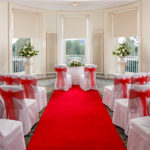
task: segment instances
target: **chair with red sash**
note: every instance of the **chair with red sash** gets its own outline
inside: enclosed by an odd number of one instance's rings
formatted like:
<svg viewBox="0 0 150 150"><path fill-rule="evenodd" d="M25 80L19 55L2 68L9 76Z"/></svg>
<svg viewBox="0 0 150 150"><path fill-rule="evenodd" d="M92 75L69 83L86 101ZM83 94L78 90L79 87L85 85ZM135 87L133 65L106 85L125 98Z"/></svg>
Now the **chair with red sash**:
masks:
<svg viewBox="0 0 150 150"><path fill-rule="evenodd" d="M14 74L0 74L0 85L18 85L19 87L20 83L20 79L18 75ZM5 111L4 104L3 100L0 98L0 118L2 118L4 114L2 113Z"/></svg>
<svg viewBox="0 0 150 150"><path fill-rule="evenodd" d="M31 75L22 75L21 77L20 75L21 85L23 88L25 92L25 98L30 99L36 99L37 104L38 112L42 110L47 104L46 89L45 87L41 87L37 86L37 78L35 76Z"/></svg>
<svg viewBox="0 0 150 150"><path fill-rule="evenodd" d="M72 82L71 77L68 73L67 75L67 67L64 65L58 65L54 66L54 69L56 73L56 79L55 86L55 90L61 90L68 91L70 87L71 89L72 85Z"/></svg>
<svg viewBox="0 0 150 150"><path fill-rule="evenodd" d="M5 110L6 110L5 114L5 118L13 120L18 120L22 122L24 135L27 135L30 131L33 125L38 122L39 118L38 117L37 105L35 100L29 99L30 100L24 99L24 91L22 87L17 86L3 85L4 86L0 86L0 93L3 100L5 104Z"/></svg>
<svg viewBox="0 0 150 150"><path fill-rule="evenodd" d="M4 80L6 85L15 85L20 86L20 77L18 75L14 74L3 74L4 76Z"/></svg>
<svg viewBox="0 0 150 150"><path fill-rule="evenodd" d="M137 118L145 116L149 116L150 114L149 109L150 93L150 85L132 85L129 92L128 110L128 113L126 122L126 126L125 133L128 134L129 124L131 119Z"/></svg>
<svg viewBox="0 0 150 150"><path fill-rule="evenodd" d="M111 88L109 89L109 85L108 87L107 85L104 89L103 102L106 105L112 110L114 110L114 106L116 99L128 98L127 97L127 85L130 84L131 80L131 79L130 75L116 75L114 79L114 85L112 86L110 86Z"/></svg>
<svg viewBox="0 0 150 150"><path fill-rule="evenodd" d="M80 85L81 89L83 89L85 91L93 89L93 90L97 90L96 75L96 70L97 66L92 64L88 64L90 65L86 65L84 68L84 75L83 73L80 77Z"/></svg>
<svg viewBox="0 0 150 150"><path fill-rule="evenodd" d="M23 132L22 123L20 121L5 119L0 119L0 150L24 150L26 149L25 144L24 136Z"/></svg>
<svg viewBox="0 0 150 150"><path fill-rule="evenodd" d="M129 90L132 84L133 85L141 85L146 84L146 73L137 73L131 76L131 84L128 84L127 87L127 97L125 98L123 98L115 100L114 107L114 111L112 120L113 124L114 124L124 129L125 131L126 127L126 124L128 111L127 107L128 109L128 100Z"/></svg>

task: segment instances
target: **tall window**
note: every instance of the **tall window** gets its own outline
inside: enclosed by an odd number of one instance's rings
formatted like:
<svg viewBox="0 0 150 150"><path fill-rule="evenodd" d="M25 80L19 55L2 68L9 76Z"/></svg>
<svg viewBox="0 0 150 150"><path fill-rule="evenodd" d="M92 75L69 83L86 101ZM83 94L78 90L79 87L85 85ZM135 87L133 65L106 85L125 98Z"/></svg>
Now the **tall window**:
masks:
<svg viewBox="0 0 150 150"><path fill-rule="evenodd" d="M126 58L127 63L126 68L126 72L136 72L134 73L138 72L138 66L139 62L138 55L138 38L136 37L120 37L119 36L118 41L119 44L125 42L128 44L131 49L131 54L128 56Z"/></svg>
<svg viewBox="0 0 150 150"><path fill-rule="evenodd" d="M65 54L65 60L66 64L70 64L69 63L74 60L80 61L83 65L85 62L85 39L87 39L87 17L85 16L79 16L81 15L77 16L65 16L63 19L63 38L65 42L64 46Z"/></svg>
<svg viewBox="0 0 150 150"><path fill-rule="evenodd" d="M12 62L13 67L11 68L13 68L13 72L20 72L24 71L24 64L25 58L19 56L19 50L23 48L24 44L28 41L32 42L31 41L31 39L29 38L14 38L13 41L13 48L12 46L13 54L13 64Z"/></svg>
<svg viewBox="0 0 150 150"><path fill-rule="evenodd" d="M74 60L78 60L79 61L83 64L85 63L85 40L83 39L67 39L65 40L66 50L66 64L68 64L72 61Z"/></svg>

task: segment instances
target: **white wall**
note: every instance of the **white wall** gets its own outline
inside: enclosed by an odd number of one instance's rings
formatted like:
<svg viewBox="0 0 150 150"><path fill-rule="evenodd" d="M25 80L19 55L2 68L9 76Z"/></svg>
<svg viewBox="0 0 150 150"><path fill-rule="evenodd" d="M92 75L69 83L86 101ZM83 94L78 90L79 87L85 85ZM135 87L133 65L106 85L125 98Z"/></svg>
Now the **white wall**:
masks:
<svg viewBox="0 0 150 150"><path fill-rule="evenodd" d="M104 71L104 10L94 10L92 14L93 17L92 22L93 26L92 30L93 30L92 32L93 36L92 41L93 39L92 49L91 49L93 52L93 63L97 65L98 66L97 68L97 72L103 73Z"/></svg>
<svg viewBox="0 0 150 150"><path fill-rule="evenodd" d="M8 63L8 2L0 2L0 73L7 73L9 69L8 66L9 68Z"/></svg>
<svg viewBox="0 0 150 150"><path fill-rule="evenodd" d="M142 30L141 48L141 71L146 72L150 72L150 0L141 0L141 12L142 10L141 18L142 28L141 32Z"/></svg>

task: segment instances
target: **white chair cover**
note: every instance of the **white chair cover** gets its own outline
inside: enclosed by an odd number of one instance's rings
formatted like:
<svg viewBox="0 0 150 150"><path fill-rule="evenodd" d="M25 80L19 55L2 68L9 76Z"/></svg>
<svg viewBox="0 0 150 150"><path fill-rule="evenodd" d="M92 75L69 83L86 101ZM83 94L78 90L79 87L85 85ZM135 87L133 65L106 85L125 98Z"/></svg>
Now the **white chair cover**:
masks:
<svg viewBox="0 0 150 150"><path fill-rule="evenodd" d="M38 116L37 105L35 100L29 99L24 99L24 91L21 87L17 86L13 86L5 85L0 87L0 92L5 104L6 111L5 116L5 118L9 118L14 120L18 120L22 122L23 126L24 135L28 134L30 131L33 125L39 120Z"/></svg>
<svg viewBox="0 0 150 150"><path fill-rule="evenodd" d="M118 99L127 98L127 85L131 83L130 82L131 77L128 75L116 75L114 79L114 86L108 86L104 87L104 90L103 103L108 106L111 110L115 110L114 109L115 100Z"/></svg>
<svg viewBox="0 0 150 150"><path fill-rule="evenodd" d="M21 83L21 84L25 91L25 97L31 99L36 99L38 110L38 112L42 110L47 104L46 89L45 87L41 87L37 86L37 78L35 76L31 75L22 75L21 77L20 75Z"/></svg>
<svg viewBox="0 0 150 150"><path fill-rule="evenodd" d="M129 75L116 75L114 79L114 84L113 99L113 111L114 109L115 100L118 99L127 98L127 85L130 84L131 80L131 76Z"/></svg>
<svg viewBox="0 0 150 150"><path fill-rule="evenodd" d="M104 88L103 99L103 103L107 106L112 110L113 110L113 104L114 106L113 101L113 93L114 85L110 86L105 86Z"/></svg>
<svg viewBox="0 0 150 150"><path fill-rule="evenodd" d="M80 77L80 85L81 89L83 89L85 91L93 89L93 90L97 90L96 77L96 71L97 65L90 64L92 65L86 65L84 68L84 75L83 73Z"/></svg>
<svg viewBox="0 0 150 150"><path fill-rule="evenodd" d="M127 123L128 118L127 120L128 110L128 98L123 99L121 98L122 99L118 99L115 101L114 108L113 118L112 120L113 124L114 124L124 129L127 135L128 133L126 129ZM148 74L144 73L138 73L133 75L132 74L131 80L131 84L128 84L127 87L127 97L129 94L128 90L129 91L131 86L134 85L138 85L147 83L146 82L146 75Z"/></svg>
<svg viewBox="0 0 150 150"><path fill-rule="evenodd" d="M149 114L149 103L148 105L150 98L150 85L132 85L130 91L129 96L128 107L127 109L128 113L126 122L126 126L125 131L126 135L128 135L129 125L130 120L136 118L144 116L148 116Z"/></svg>
<svg viewBox="0 0 150 150"><path fill-rule="evenodd" d="M25 144L23 132L22 123L19 121L4 119L0 119L0 150L25 150L26 148L25 149Z"/></svg>
<svg viewBox="0 0 150 150"><path fill-rule="evenodd" d="M70 87L71 89L72 85L72 80L70 75L68 74L67 73L67 67L64 65L57 65L53 67L55 68L54 69L56 72L56 79L55 86L55 90L61 90L68 91Z"/></svg>
<svg viewBox="0 0 150 150"><path fill-rule="evenodd" d="M127 150L150 150L150 116L146 117L142 117L133 119L130 121L130 128L128 137Z"/></svg>

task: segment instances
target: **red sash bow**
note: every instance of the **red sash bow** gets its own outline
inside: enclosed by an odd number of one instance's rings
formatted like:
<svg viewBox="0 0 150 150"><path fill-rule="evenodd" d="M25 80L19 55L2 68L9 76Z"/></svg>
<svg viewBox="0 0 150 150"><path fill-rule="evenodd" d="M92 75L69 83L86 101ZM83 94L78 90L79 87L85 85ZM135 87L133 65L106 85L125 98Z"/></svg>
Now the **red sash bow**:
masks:
<svg viewBox="0 0 150 150"><path fill-rule="evenodd" d="M4 77L4 82L5 80L6 85L13 85L13 83L18 84L20 84L20 78L13 78L9 76L5 76L7 77Z"/></svg>
<svg viewBox="0 0 150 150"><path fill-rule="evenodd" d="M133 84L139 82L140 82L140 85L144 85L144 81L145 83L147 79L146 80L146 76L141 76L143 77L133 78L132 76L131 80L131 84Z"/></svg>
<svg viewBox="0 0 150 150"><path fill-rule="evenodd" d="M17 120L17 115L16 115L14 103L13 98L19 99L22 100L24 99L24 95L23 90L16 92L9 91L5 91L1 89L0 92L3 99L5 103L7 117L8 119Z"/></svg>
<svg viewBox="0 0 150 150"><path fill-rule="evenodd" d="M129 97L131 99L135 98L140 97L143 109L143 112L144 116L148 116L149 115L149 111L147 105L146 97L150 97L150 90L144 91L140 91L130 90Z"/></svg>
<svg viewBox="0 0 150 150"><path fill-rule="evenodd" d="M94 87L96 83L95 82L94 77L94 73L96 70L96 68L90 68L84 67L84 72L90 71L88 72L90 72L91 80L91 86Z"/></svg>
<svg viewBox="0 0 150 150"><path fill-rule="evenodd" d="M55 70L57 73L57 85L56 83L57 88L58 88L60 84L64 87L65 86L64 75L63 77L63 72L67 72L67 68L55 68Z"/></svg>
<svg viewBox="0 0 150 150"><path fill-rule="evenodd" d="M127 98L127 84L131 83L130 82L130 78L122 79L115 78L114 80L114 84L117 85L118 84L122 84L123 88L123 98Z"/></svg>
<svg viewBox="0 0 150 150"><path fill-rule="evenodd" d="M26 99L27 98L35 99L35 93L33 85L34 86L36 87L37 85L37 79L32 79L30 80L26 78L27 79L21 79L21 84L23 85L25 92Z"/></svg>

